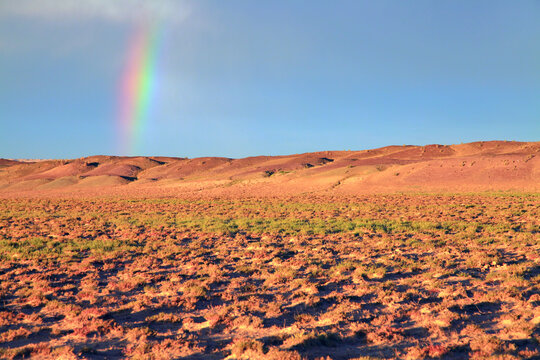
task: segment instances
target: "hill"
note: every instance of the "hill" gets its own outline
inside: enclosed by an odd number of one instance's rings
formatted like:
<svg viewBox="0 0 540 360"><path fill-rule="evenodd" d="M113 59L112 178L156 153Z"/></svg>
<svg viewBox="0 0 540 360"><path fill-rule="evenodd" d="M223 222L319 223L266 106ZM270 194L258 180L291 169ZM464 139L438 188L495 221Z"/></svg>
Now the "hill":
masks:
<svg viewBox="0 0 540 360"><path fill-rule="evenodd" d="M164 193L191 192L202 192L209 195L290 195L294 194L332 192L344 194L405 191L476 191L505 190L536 191L540 190L540 142L489 141L455 145L393 146L361 151L328 151L280 156L260 156L237 159L217 157L188 158L95 156L70 160L18 161L0 159L0 193L38 192L125 191L144 194L149 191L160 191Z"/></svg>

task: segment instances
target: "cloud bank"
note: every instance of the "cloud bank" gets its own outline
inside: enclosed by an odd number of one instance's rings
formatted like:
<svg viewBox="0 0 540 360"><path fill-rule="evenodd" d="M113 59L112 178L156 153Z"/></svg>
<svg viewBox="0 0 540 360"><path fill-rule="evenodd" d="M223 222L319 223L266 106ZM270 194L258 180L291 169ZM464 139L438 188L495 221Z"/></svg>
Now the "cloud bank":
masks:
<svg viewBox="0 0 540 360"><path fill-rule="evenodd" d="M0 0L0 16L18 16L49 20L65 20L98 19L114 22L126 22L146 20L165 20L175 22L179 22L185 19L189 13L189 6L185 0L64 0Z"/></svg>

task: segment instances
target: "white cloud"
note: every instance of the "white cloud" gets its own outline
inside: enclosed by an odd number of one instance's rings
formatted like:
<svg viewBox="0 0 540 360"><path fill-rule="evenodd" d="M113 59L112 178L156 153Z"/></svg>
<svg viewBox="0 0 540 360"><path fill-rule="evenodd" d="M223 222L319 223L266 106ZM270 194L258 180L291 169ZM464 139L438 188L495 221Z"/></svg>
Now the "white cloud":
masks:
<svg viewBox="0 0 540 360"><path fill-rule="evenodd" d="M17 16L55 20L92 19L101 19L109 21L118 22L149 20L164 20L176 22L183 21L188 15L189 11L189 7L185 0L0 0L0 16Z"/></svg>

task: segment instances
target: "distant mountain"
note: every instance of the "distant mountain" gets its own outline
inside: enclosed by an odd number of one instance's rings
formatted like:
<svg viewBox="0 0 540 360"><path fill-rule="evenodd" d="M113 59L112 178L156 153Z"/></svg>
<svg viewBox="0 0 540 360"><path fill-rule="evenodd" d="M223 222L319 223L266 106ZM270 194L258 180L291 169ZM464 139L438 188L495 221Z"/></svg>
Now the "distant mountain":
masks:
<svg viewBox="0 0 540 360"><path fill-rule="evenodd" d="M45 160L32 162L0 159L0 193L10 193L25 191L66 191L86 189L119 189L141 191L164 189L173 192L205 191L209 194L291 194L316 192L363 193L363 192L517 190L540 191L540 142L489 141L456 145L390 146L377 149L358 151L327 151L281 156L260 156L237 159L214 157L193 158L95 156L70 160Z"/></svg>

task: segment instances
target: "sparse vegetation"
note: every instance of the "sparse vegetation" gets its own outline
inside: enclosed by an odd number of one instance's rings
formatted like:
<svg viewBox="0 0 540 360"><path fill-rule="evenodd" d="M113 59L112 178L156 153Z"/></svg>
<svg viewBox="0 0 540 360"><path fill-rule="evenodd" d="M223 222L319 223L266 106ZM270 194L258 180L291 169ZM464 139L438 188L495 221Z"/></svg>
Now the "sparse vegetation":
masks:
<svg viewBox="0 0 540 360"><path fill-rule="evenodd" d="M539 267L540 206L538 194L514 193L410 194L341 197L336 195L287 198L204 199L154 198L3 198L0 204L0 358L85 358L102 357L167 358L193 357L244 359L264 359L497 358L532 358L540 356Z"/></svg>

